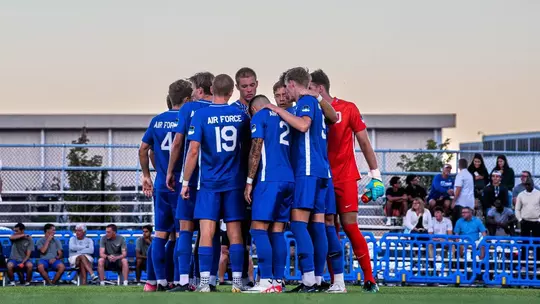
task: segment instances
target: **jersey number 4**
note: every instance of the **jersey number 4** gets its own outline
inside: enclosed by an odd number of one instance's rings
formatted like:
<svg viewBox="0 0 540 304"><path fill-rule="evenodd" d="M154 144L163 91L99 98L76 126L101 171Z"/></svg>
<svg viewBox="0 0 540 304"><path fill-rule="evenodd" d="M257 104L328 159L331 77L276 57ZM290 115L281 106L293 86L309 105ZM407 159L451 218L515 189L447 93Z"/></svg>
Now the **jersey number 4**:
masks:
<svg viewBox="0 0 540 304"><path fill-rule="evenodd" d="M161 144L161 150L164 151L169 151L170 153L172 141L172 132L167 132L167 133L164 139Z"/></svg>
<svg viewBox="0 0 540 304"><path fill-rule="evenodd" d="M218 153L223 151L230 152L234 151L236 147L237 143L237 129L233 126L225 126L221 128L219 127L215 127L216 145L216 149Z"/></svg>

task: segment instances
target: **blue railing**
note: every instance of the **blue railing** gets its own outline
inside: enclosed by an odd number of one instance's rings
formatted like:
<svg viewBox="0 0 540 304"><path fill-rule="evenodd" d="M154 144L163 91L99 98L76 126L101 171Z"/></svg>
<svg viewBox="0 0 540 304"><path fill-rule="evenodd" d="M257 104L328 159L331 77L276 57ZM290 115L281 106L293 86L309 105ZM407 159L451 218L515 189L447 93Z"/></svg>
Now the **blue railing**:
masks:
<svg viewBox="0 0 540 304"><path fill-rule="evenodd" d="M388 233L378 240L370 233L362 233L368 243L372 260L373 274L383 283L467 285L474 284L540 287L540 275L537 263L540 257L540 238L504 237L485 237L478 242L468 237L440 235L419 235ZM356 264L349 240L341 232L341 242L344 248L345 280L351 282L360 281L364 275ZM301 276L298 265L298 258L295 250L288 250L285 274L286 280L300 280ZM135 240L141 234L130 231L120 231L126 239L130 264L134 266L135 248ZM95 242L95 253L99 252L99 238L104 235L104 231L88 231L87 235ZM57 237L61 240L66 256L68 251L67 246L71 232L57 232ZM11 247L7 234L0 234L0 242L6 251ZM285 238L290 248L295 248L296 243L291 233L287 231ZM76 274L65 273L63 280L72 280ZM109 272L108 279L116 279L117 274ZM41 232L29 233L37 238L44 234ZM37 273L33 280L42 280ZM329 280L329 274L325 273L325 278Z"/></svg>

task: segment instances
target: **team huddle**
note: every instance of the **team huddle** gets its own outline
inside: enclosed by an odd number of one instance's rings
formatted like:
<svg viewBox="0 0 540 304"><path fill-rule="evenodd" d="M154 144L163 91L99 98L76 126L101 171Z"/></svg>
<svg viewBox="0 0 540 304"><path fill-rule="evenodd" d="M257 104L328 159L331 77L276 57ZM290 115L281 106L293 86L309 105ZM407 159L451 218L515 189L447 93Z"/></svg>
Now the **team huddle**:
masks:
<svg viewBox="0 0 540 304"><path fill-rule="evenodd" d="M311 73L299 66L284 72L273 88L276 106L265 96L256 94L258 84L255 72L249 68L242 68L236 73L235 80L224 74L214 76L209 72L198 73L186 80L179 80L170 85L167 99L170 110L155 116L144 135L139 153L143 176L143 191L148 195L154 195L155 225L155 238L148 252L147 281L145 291L216 291L217 275L221 252L220 220L226 225L232 274L232 292L277 293L285 291L284 276L288 247L283 233L288 229L293 233L303 282L289 292L316 292L345 293L343 252L338 233L342 228L349 239L364 275L364 291L377 292L378 288L372 272L368 246L357 225L359 175L354 154L354 137L358 142L370 169L367 193L373 201L384 194L384 186L362 117L355 104L329 96L330 81L322 69ZM259 280L256 284L247 279L251 239L257 248ZM331 275L331 285L321 279L326 266ZM235 87L240 91L240 100L229 104ZM153 184L150 175L150 161L158 173ZM198 231L195 251L192 246L193 231ZM173 266L174 270L173 280L167 273ZM169 249L173 241L174 250Z"/></svg>

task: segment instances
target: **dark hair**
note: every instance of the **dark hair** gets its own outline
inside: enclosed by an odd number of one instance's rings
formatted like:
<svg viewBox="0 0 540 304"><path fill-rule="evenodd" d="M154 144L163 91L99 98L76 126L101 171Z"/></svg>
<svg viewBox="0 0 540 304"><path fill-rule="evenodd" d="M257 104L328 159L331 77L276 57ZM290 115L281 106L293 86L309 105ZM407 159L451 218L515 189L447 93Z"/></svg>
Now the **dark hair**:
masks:
<svg viewBox="0 0 540 304"><path fill-rule="evenodd" d="M171 103L172 106L177 106L182 105L182 104L186 98L189 98L192 94L193 89L190 82L186 80L181 79L174 82L169 86L169 99Z"/></svg>
<svg viewBox="0 0 540 304"><path fill-rule="evenodd" d="M19 222L20 223L18 223L14 226L14 230L16 228L20 230L25 230L25 226L24 224Z"/></svg>
<svg viewBox="0 0 540 304"><path fill-rule="evenodd" d="M50 229L54 227L54 225L49 223L47 224L45 224L44 227L44 232L46 232Z"/></svg>
<svg viewBox="0 0 540 304"><path fill-rule="evenodd" d="M459 159L458 163L459 169L466 169L468 165L468 163L466 159L462 158L463 159Z"/></svg>
<svg viewBox="0 0 540 304"><path fill-rule="evenodd" d="M214 75L212 73L208 72L201 72L194 75L189 78L189 81L194 84L195 88L202 88L205 95L212 95L210 88L214 79Z"/></svg>
<svg viewBox="0 0 540 304"><path fill-rule="evenodd" d="M286 75L288 71L288 70L284 72L280 75L278 82L279 84L280 82L281 86L286 87L286 80L285 82Z"/></svg>
<svg viewBox="0 0 540 304"><path fill-rule="evenodd" d="M213 94L219 96L225 96L232 93L234 89L234 83L233 79L229 76L225 74L220 74L215 77L212 84Z"/></svg>
<svg viewBox="0 0 540 304"><path fill-rule="evenodd" d="M154 231L153 230L153 229L152 225L146 225L142 227L143 230L146 229L150 232Z"/></svg>
<svg viewBox="0 0 540 304"><path fill-rule="evenodd" d="M505 174L508 172L509 166L507 159L505 155L500 155L496 157L498 158L497 159L495 165L494 170L500 170L498 163L499 158L500 159L504 160L504 165L502 169L504 170Z"/></svg>
<svg viewBox="0 0 540 304"><path fill-rule="evenodd" d="M318 85L322 85L325 89L327 93L329 93L330 83L328 76L320 69L318 69L311 73L311 82L316 84Z"/></svg>
<svg viewBox="0 0 540 304"><path fill-rule="evenodd" d="M444 211L442 207L438 206L434 208L434 213L439 212L444 213Z"/></svg>
<svg viewBox="0 0 540 304"><path fill-rule="evenodd" d="M406 183L407 185L411 185L412 181L418 176L414 174L411 174L407 176L406 179Z"/></svg>
<svg viewBox="0 0 540 304"><path fill-rule="evenodd" d="M524 170L523 169L522 173L526 173L528 176L528 178L532 178L532 175L530 171Z"/></svg>
<svg viewBox="0 0 540 304"><path fill-rule="evenodd" d="M105 227L107 228L111 228L112 231L117 232L117 226L114 224L110 224Z"/></svg>
<svg viewBox="0 0 540 304"><path fill-rule="evenodd" d="M278 89L283 88L285 88L285 85L280 81L276 82L273 86L273 93L275 93Z"/></svg>
<svg viewBox="0 0 540 304"><path fill-rule="evenodd" d="M239 79L241 78L254 77L256 81L257 77L257 76L254 70L253 69L246 67L242 67L244 68L239 69L235 75L236 84L237 83L239 83Z"/></svg>
<svg viewBox="0 0 540 304"><path fill-rule="evenodd" d="M296 67L287 71L287 73L285 77L285 83L288 83L289 81L293 81L300 85L305 87L307 88L308 87L311 80L311 77L309 73L308 69L301 67Z"/></svg>
<svg viewBox="0 0 540 304"><path fill-rule="evenodd" d="M170 111L172 109L172 105L171 101L169 97L169 95L167 95L166 100L167 107Z"/></svg>
<svg viewBox="0 0 540 304"><path fill-rule="evenodd" d="M400 177L396 176L395 176L391 178L389 182L391 187L392 185L393 187L393 185L400 182Z"/></svg>
<svg viewBox="0 0 540 304"><path fill-rule="evenodd" d="M473 159L468 167L468 171L472 174L474 175L474 172L478 170L476 168L474 165L474 159L479 159L481 163L480 167L478 168L479 174L483 176L487 179L487 178L489 175L488 171L485 165L484 160L481 154L477 153L475 153Z"/></svg>

